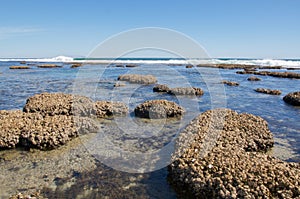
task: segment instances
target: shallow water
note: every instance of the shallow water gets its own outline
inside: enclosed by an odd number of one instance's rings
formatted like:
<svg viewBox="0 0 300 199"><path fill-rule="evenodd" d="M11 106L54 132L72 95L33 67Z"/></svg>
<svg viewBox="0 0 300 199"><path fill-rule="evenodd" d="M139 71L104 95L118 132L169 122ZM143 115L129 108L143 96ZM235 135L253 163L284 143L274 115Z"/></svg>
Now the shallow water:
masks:
<svg viewBox="0 0 300 199"><path fill-rule="evenodd" d="M87 65L81 68L71 69L69 64L61 68L44 69L33 67L28 70L11 70L7 68L18 63L0 62L0 109L22 109L28 97L40 92L64 92L84 95L96 100L109 100L126 102L132 112L136 105L146 100L155 99L168 99L176 102L185 108L187 112L182 120L171 120L153 121L136 119L131 115L113 120L109 119L98 121L101 128L99 133L81 137L58 149L48 152L34 150L29 152L19 149L0 152L1 179L0 194L3 198L16 192L36 189L41 190L47 197L87 198L180 198L168 183L166 166L169 160L168 156L172 150L172 142L180 130L193 118L201 112L214 108L227 107L240 112L246 112L261 116L268 121L270 129L273 133L276 141L274 155L289 161L300 161L300 108L287 105L281 98L286 94L300 89L300 80L260 76L263 81L255 82L246 81L249 75L241 75L234 73L238 70L231 70L208 68L195 68L187 69L183 66L153 65L141 65L135 68L117 68L112 66L98 65ZM118 76L125 73L152 74L157 77L158 83L166 84L170 87L189 86L201 87L205 93L202 97L179 97L164 94L152 93L152 85L139 85L126 83L125 87L114 87ZM282 90L282 95L274 96L254 92L254 89L259 87ZM224 79L239 82L241 86L235 87L225 86L219 82ZM119 149L121 153L113 153Z"/></svg>

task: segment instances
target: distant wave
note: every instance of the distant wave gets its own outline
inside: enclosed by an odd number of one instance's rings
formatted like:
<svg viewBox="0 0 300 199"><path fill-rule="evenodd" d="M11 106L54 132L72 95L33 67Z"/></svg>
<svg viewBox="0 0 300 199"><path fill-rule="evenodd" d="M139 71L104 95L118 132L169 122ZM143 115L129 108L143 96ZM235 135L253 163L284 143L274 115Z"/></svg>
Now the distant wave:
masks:
<svg viewBox="0 0 300 199"><path fill-rule="evenodd" d="M52 58L22 58L4 59L0 59L0 62L18 61L35 62L60 62L64 63L73 62L80 62L101 63L108 64L106 63L125 64L167 64L172 65L191 64L195 65L200 64L239 64L248 65L271 66L278 66L287 67L300 68L300 60L292 59L247 59L223 58L201 59L194 59L172 58L119 58L115 59L111 58L75 58L63 56L59 56Z"/></svg>
<svg viewBox="0 0 300 199"><path fill-rule="evenodd" d="M73 60L73 58L64 56L56 56L58 57L50 58L8 58L0 59L1 62L9 62L18 61L35 62L72 62Z"/></svg>

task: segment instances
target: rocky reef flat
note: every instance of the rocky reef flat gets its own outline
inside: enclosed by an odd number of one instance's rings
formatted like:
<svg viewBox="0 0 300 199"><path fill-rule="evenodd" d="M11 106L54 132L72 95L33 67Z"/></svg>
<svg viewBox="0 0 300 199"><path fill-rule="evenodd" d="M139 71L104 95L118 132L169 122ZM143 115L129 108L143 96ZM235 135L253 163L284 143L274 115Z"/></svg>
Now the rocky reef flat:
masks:
<svg viewBox="0 0 300 199"><path fill-rule="evenodd" d="M259 117L249 114L238 114L237 112L227 109L219 109L205 112L194 119L180 135L177 140L176 151L174 154L174 161L169 167L170 174L169 179L175 186L180 187L179 192L192 198L257 198L261 197L272 198L295 198L300 196L300 163L288 163L266 154L266 151L273 147L274 142L272 134L268 128L266 121Z"/></svg>

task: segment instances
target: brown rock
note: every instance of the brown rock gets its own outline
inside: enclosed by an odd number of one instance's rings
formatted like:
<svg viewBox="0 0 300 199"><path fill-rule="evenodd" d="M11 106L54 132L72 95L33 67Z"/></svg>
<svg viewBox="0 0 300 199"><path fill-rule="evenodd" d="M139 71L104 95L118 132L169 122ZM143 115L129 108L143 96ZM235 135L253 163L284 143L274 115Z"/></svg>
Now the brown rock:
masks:
<svg viewBox="0 0 300 199"><path fill-rule="evenodd" d="M28 122L28 116L26 116L23 112L18 110L16 111L10 111L0 110L0 148L15 148L16 146L19 142L19 138ZM30 117L38 117L41 115L30 115Z"/></svg>
<svg viewBox="0 0 300 199"><path fill-rule="evenodd" d="M73 138L81 134L95 132L99 129L96 124L92 119L88 118L83 118L75 116L59 115L49 116L47 115L44 117L38 113L26 113L19 111L0 111L0 148L15 148L16 146L20 146L28 148L38 148L44 150L49 149L53 149L65 144Z"/></svg>
<svg viewBox="0 0 300 199"><path fill-rule="evenodd" d="M289 93L285 96L284 96L283 100L287 103L294 106L300 106L300 91L296 92L293 92Z"/></svg>
<svg viewBox="0 0 300 199"><path fill-rule="evenodd" d="M54 64L41 64L43 65L39 65L36 67L43 68L55 68L62 67L62 66Z"/></svg>
<svg viewBox="0 0 300 199"><path fill-rule="evenodd" d="M11 66L8 68L13 69L30 69L30 67L28 66Z"/></svg>
<svg viewBox="0 0 300 199"><path fill-rule="evenodd" d="M137 117L155 119L166 118L175 117L179 117L183 115L184 111L184 109L174 102L169 101L165 100L151 100L143 103L137 106L134 110L135 114Z"/></svg>
<svg viewBox="0 0 300 199"><path fill-rule="evenodd" d="M95 113L98 118L102 118L112 116L116 116L127 115L129 110L127 106L123 103L119 102L101 101L96 101L98 102L95 102L96 113Z"/></svg>
<svg viewBox="0 0 300 199"><path fill-rule="evenodd" d="M168 92L168 94L175 95L193 95L200 96L204 94L204 92L201 88L191 87L186 87L184 88L171 88Z"/></svg>
<svg viewBox="0 0 300 199"><path fill-rule="evenodd" d="M126 67L129 68L137 67L137 65L131 64L127 64Z"/></svg>
<svg viewBox="0 0 300 199"><path fill-rule="evenodd" d="M249 81L261 81L261 79L255 76L252 76L247 79Z"/></svg>
<svg viewBox="0 0 300 199"><path fill-rule="evenodd" d="M94 105L92 100L86 97L68 94L60 93L42 93L33 96L27 99L26 104L23 109L24 112L31 113L37 112L43 115L43 116L48 115L52 116L55 115L71 115L84 116L88 116L94 113Z"/></svg>
<svg viewBox="0 0 300 199"><path fill-rule="evenodd" d="M84 65L81 63L74 63L76 64L72 64L71 67L71 68L75 68L82 67Z"/></svg>
<svg viewBox="0 0 300 199"><path fill-rule="evenodd" d="M159 84L155 86L154 85L153 92L168 92L170 90L168 86L166 85Z"/></svg>
<svg viewBox="0 0 300 199"><path fill-rule="evenodd" d="M266 154L265 151L269 150L274 144L273 136L269 129L266 121L259 117L249 114L239 114L234 111L226 109L218 109L203 113L193 120L179 135L176 141L174 157L175 161L169 166L169 178L173 185L180 188L179 190L185 190L191 193L191 198L228 198L234 195L237 198L257 198L261 197L274 198L287 198L291 196L296 198L300 196L300 165L296 163L289 163L285 162Z"/></svg>
<svg viewBox="0 0 300 199"><path fill-rule="evenodd" d="M262 88L258 88L254 90L257 92L273 95L281 95L281 91L279 90L274 90Z"/></svg>
<svg viewBox="0 0 300 199"><path fill-rule="evenodd" d="M220 83L225 84L229 86L239 86L239 83L225 80Z"/></svg>
<svg viewBox="0 0 300 199"><path fill-rule="evenodd" d="M157 81L156 77L155 77L152 75L147 75L131 74L123 74L125 75L120 75L118 78L118 80L122 81L126 81L131 83L144 84L155 84Z"/></svg>
<svg viewBox="0 0 300 199"><path fill-rule="evenodd" d="M186 68L193 68L193 65L186 65Z"/></svg>
<svg viewBox="0 0 300 199"><path fill-rule="evenodd" d="M256 75L269 76L283 78L289 78L300 79L300 75L299 73L287 72L281 72L265 71L238 71L235 73L240 74L252 74Z"/></svg>

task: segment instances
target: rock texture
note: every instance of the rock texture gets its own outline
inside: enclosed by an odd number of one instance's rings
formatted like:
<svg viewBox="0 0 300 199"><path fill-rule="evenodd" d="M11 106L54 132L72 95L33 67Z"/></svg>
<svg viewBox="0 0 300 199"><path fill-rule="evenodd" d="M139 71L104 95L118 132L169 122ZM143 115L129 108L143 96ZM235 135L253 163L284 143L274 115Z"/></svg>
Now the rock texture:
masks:
<svg viewBox="0 0 300 199"><path fill-rule="evenodd" d="M96 113L95 113L98 118L102 118L110 116L117 116L124 115L128 114L129 109L128 108L124 103L118 102L102 101L98 101L96 102L95 103Z"/></svg>
<svg viewBox="0 0 300 199"><path fill-rule="evenodd" d="M240 74L252 74L256 75L269 76L283 78L291 78L300 79L300 75L299 73L287 72L281 72L265 71L238 71L235 73Z"/></svg>
<svg viewBox="0 0 300 199"><path fill-rule="evenodd" d="M34 120L37 118L43 118L38 114L34 115L34 114L29 115L25 115L22 111L16 110L18 111L10 111L0 110L0 148L14 148L19 142L20 137L26 125L29 121L29 119L33 119Z"/></svg>
<svg viewBox="0 0 300 199"><path fill-rule="evenodd" d="M166 118L175 117L179 117L183 115L184 113L184 109L174 102L169 101L165 100L151 100L143 103L137 106L134 110L135 114L137 117L155 119Z"/></svg>
<svg viewBox="0 0 300 199"><path fill-rule="evenodd" d="M180 188L184 195L190 194L190 198L295 198L300 196L300 165L297 163L287 163L266 154L265 152L272 147L274 143L272 134L268 128L267 122L260 117L249 114L238 114L237 112L227 109L218 109L203 113L193 120L179 136L176 143L174 156L175 160L169 167L169 178L173 185Z"/></svg>
<svg viewBox="0 0 300 199"><path fill-rule="evenodd" d="M255 89L256 92L268 94L273 95L281 95L282 92L279 90L274 90L263 88L259 88Z"/></svg>
<svg viewBox="0 0 300 199"><path fill-rule="evenodd" d="M57 68L62 67L62 66L54 64L43 64L36 66L39 68Z"/></svg>
<svg viewBox="0 0 300 199"><path fill-rule="evenodd" d="M201 88L191 87L186 87L170 88L166 85L158 84L153 88L153 92L161 92L166 93L172 95L193 95L200 96L204 94L204 92Z"/></svg>
<svg viewBox="0 0 300 199"><path fill-rule="evenodd" d="M225 84L229 86L239 86L239 83L225 80L220 83Z"/></svg>
<svg viewBox="0 0 300 199"><path fill-rule="evenodd" d="M123 74L125 75L120 75L118 78L118 80L122 81L126 81L131 83L142 84L155 84L157 81L156 77L155 77L152 75L147 75L131 74Z"/></svg>
<svg viewBox="0 0 300 199"><path fill-rule="evenodd" d="M261 81L261 79L255 76L252 76L246 79L249 81Z"/></svg>
<svg viewBox="0 0 300 199"><path fill-rule="evenodd" d="M37 94L27 99L26 104L23 109L24 112L31 113L38 112L44 116L49 115L49 116L58 115L71 115L84 116L88 116L94 113L94 105L92 100L86 97L69 94L59 93L40 93L42 94Z"/></svg>
<svg viewBox="0 0 300 199"><path fill-rule="evenodd" d="M200 64L196 66L199 67L210 67L214 68L229 69L243 69L249 71L257 69L282 69L282 66L265 66L255 65L239 64Z"/></svg>
<svg viewBox="0 0 300 199"><path fill-rule="evenodd" d="M64 115L47 116L43 117L40 113L25 113L21 111L17 110L18 111L0 111L0 121L1 119L0 128L0 148L13 148L18 145L23 147L32 148L38 148L44 150L49 149L53 149L65 144L73 138L78 136L79 134L83 134L97 131L97 126L92 119L86 118L75 117Z"/></svg>
<svg viewBox="0 0 300 199"><path fill-rule="evenodd" d="M13 148L19 145L28 148L53 149L65 144L73 138L86 133L96 132L99 129L94 118L99 118L124 115L128 113L128 109L125 104L118 102L99 101L95 102L88 98L87 97L60 93L42 93L29 98L23 109L23 112L19 110L15 111L0 111L0 148Z"/></svg>
<svg viewBox="0 0 300 199"><path fill-rule="evenodd" d="M153 92L167 92L171 89L166 85L160 84L157 85L153 87Z"/></svg>
<svg viewBox="0 0 300 199"><path fill-rule="evenodd" d="M11 66L8 68L13 69L30 69L30 67L28 66Z"/></svg>
<svg viewBox="0 0 300 199"><path fill-rule="evenodd" d="M180 88L171 88L168 92L168 94L175 95L193 95L200 96L204 94L204 91L202 89L194 87L182 87Z"/></svg>
<svg viewBox="0 0 300 199"><path fill-rule="evenodd" d="M293 92L289 93L285 96L284 97L283 99L285 102L294 106L300 106L300 91L296 92Z"/></svg>
<svg viewBox="0 0 300 199"><path fill-rule="evenodd" d="M71 68L75 68L82 67L84 65L81 63L74 63L76 64L72 64L71 67Z"/></svg>

